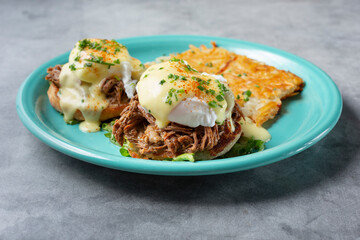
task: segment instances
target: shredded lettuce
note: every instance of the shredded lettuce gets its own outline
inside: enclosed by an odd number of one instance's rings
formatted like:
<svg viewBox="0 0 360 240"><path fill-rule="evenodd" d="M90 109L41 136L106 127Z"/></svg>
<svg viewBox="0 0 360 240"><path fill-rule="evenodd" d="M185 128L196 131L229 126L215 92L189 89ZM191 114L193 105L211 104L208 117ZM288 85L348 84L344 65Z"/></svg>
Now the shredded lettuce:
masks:
<svg viewBox="0 0 360 240"><path fill-rule="evenodd" d="M183 154L182 154L172 159L171 161L186 161L195 162L194 153L185 153Z"/></svg>
<svg viewBox="0 0 360 240"><path fill-rule="evenodd" d="M265 142L261 140L257 140L252 137L251 138L241 137L237 143L233 146L229 152L224 155L226 158L239 156L248 154L256 152L263 151L265 147Z"/></svg>
<svg viewBox="0 0 360 240"><path fill-rule="evenodd" d="M74 125L80 123L80 121L73 119L66 122L66 123L70 125Z"/></svg>
<svg viewBox="0 0 360 240"><path fill-rule="evenodd" d="M108 138L109 138L110 142L118 146L120 146L120 144L116 141L115 137L112 132L112 128L115 122L115 120L110 121L112 122L108 122L102 123L102 125L101 126L103 130L108 131L103 135Z"/></svg>
<svg viewBox="0 0 360 240"><path fill-rule="evenodd" d="M126 139L122 147L118 142L117 142L115 137L112 132L112 129L114 124L116 120L111 120L113 121L109 122L102 123L102 126L101 126L103 130L108 131L103 135L108 138L109 138L110 142L118 146L120 146L120 148L119 150L121 155L125 157L130 157L128 150L129 145L127 140Z"/></svg>
<svg viewBox="0 0 360 240"><path fill-rule="evenodd" d="M129 145L129 144L126 138L125 139L125 140L122 147L120 149L120 151L119 149L121 155L125 157L130 157L130 155L128 151Z"/></svg>

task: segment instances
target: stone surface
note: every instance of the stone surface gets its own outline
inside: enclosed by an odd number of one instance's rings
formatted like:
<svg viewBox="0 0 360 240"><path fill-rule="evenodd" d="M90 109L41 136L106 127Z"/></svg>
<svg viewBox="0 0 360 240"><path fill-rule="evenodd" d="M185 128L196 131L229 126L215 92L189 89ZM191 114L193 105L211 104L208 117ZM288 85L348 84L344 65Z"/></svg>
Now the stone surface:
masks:
<svg viewBox="0 0 360 240"><path fill-rule="evenodd" d="M0 239L277 239L360 239L360 123L359 64L360 42L360 2L356 0L344 1L290 1L285 0L269 1L134 1L25 1L1 1L0 16L0 50L2 57L0 63L1 126L0 131ZM17 91L24 78L41 64L71 48L77 40L85 37L116 38L156 34L195 34L228 37L256 42L280 48L305 58L317 65L332 77L342 92L344 101L343 113L337 125L330 134L313 147L293 157L271 165L237 173L200 177L173 177L151 176L112 170L88 164L64 155L50 148L35 137L21 124L15 109L15 99Z"/></svg>

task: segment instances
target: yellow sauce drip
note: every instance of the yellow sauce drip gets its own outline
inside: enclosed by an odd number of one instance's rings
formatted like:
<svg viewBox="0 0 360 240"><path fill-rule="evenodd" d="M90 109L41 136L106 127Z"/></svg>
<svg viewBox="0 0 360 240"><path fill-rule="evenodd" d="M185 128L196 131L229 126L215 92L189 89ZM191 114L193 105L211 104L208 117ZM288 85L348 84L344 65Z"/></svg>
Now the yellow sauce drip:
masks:
<svg viewBox="0 0 360 240"><path fill-rule="evenodd" d="M271 138L271 136L269 132L264 128L260 126L257 126L251 119L247 118L244 119L246 120L242 119L240 121L243 133L243 136L248 138L252 138L252 137L257 140L261 140L265 142L269 141Z"/></svg>

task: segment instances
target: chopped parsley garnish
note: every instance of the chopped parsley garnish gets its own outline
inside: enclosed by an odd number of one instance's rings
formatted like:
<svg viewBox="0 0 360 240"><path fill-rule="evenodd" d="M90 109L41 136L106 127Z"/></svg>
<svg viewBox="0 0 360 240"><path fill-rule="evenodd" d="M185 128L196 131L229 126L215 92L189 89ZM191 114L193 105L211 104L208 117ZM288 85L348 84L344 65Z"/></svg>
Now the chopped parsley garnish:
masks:
<svg viewBox="0 0 360 240"><path fill-rule="evenodd" d="M71 71L75 71L76 69L75 64L71 64L70 66L69 64L69 67Z"/></svg>
<svg viewBox="0 0 360 240"><path fill-rule="evenodd" d="M215 95L215 90L211 89L209 89L205 91L207 92L205 93L209 94L210 92L211 95Z"/></svg>
<svg viewBox="0 0 360 240"><path fill-rule="evenodd" d="M172 97L174 97L176 101L178 101L178 97L177 94L179 93L183 93L186 91L183 89L179 89L177 90L173 88L171 88L168 93L168 96L166 98L165 103L169 103L167 104L172 105Z"/></svg>
<svg viewBox="0 0 360 240"><path fill-rule="evenodd" d="M245 73L242 74L245 76L247 76L247 74Z"/></svg>
<svg viewBox="0 0 360 240"><path fill-rule="evenodd" d="M119 43L113 40L112 39L111 43L107 43L107 40L105 39L100 40L100 43L95 41L96 42L92 42L88 39L84 39L78 42L78 46L80 50L81 51L85 49L87 47L90 49L95 49L93 50L101 51L109 53L108 48L103 46L106 45L112 47L116 47L114 51L114 55L115 54L121 50L121 48L126 47L119 44Z"/></svg>
<svg viewBox="0 0 360 240"><path fill-rule="evenodd" d="M218 86L220 90L220 95L224 96L226 92L230 91L225 87L225 85L218 80L215 81L218 83Z"/></svg>
<svg viewBox="0 0 360 240"><path fill-rule="evenodd" d="M170 83L172 83L177 80L179 79L183 80L187 80L186 79L184 76L180 76L175 74L172 74L172 73L168 75L168 78L173 80L170 81Z"/></svg>
<svg viewBox="0 0 360 240"><path fill-rule="evenodd" d="M96 63L97 63L105 65L108 65L110 69L110 66L114 66L116 64L112 63L104 62L103 59L103 57L98 57L92 54L90 54L91 59L90 57L90 59L86 59L84 60L89 62Z"/></svg>
<svg viewBox="0 0 360 240"><path fill-rule="evenodd" d="M159 84L162 85L166 82L164 79L160 81Z"/></svg>
<svg viewBox="0 0 360 240"><path fill-rule="evenodd" d="M249 97L251 96L252 92L249 90L248 90L244 92L245 95Z"/></svg>
<svg viewBox="0 0 360 240"><path fill-rule="evenodd" d="M78 42L80 43L77 45L79 45L79 49L82 50L87 47L91 43L90 40L86 39L84 39Z"/></svg>
<svg viewBox="0 0 360 240"><path fill-rule="evenodd" d="M223 96L219 95L218 96L217 94L216 99L220 102L224 100Z"/></svg>
<svg viewBox="0 0 360 240"><path fill-rule="evenodd" d="M244 97L244 101L246 102L249 101L249 97L250 97L252 93L250 90L246 90L248 91L243 92Z"/></svg>
<svg viewBox="0 0 360 240"><path fill-rule="evenodd" d="M200 78L196 77L192 79L196 80L200 85L206 84L204 85L209 85L211 80L212 79L209 79L206 81Z"/></svg>
<svg viewBox="0 0 360 240"><path fill-rule="evenodd" d="M92 67L92 63L86 63L85 62L84 67Z"/></svg>
<svg viewBox="0 0 360 240"><path fill-rule="evenodd" d="M115 54L118 52L120 52L120 48L118 47L116 47L114 51L114 55Z"/></svg>
<svg viewBox="0 0 360 240"><path fill-rule="evenodd" d="M179 62L181 60L179 59L178 59L174 57L171 59L170 58L170 62Z"/></svg>
<svg viewBox="0 0 360 240"><path fill-rule="evenodd" d="M217 106L217 105L216 101L212 100L214 101L211 101L207 104L212 108L216 108Z"/></svg>
<svg viewBox="0 0 360 240"><path fill-rule="evenodd" d="M119 77L115 75L114 78L119 81L120 81L120 78Z"/></svg>
<svg viewBox="0 0 360 240"><path fill-rule="evenodd" d="M145 68L144 64L139 64L140 67Z"/></svg>
<svg viewBox="0 0 360 240"><path fill-rule="evenodd" d="M84 103L84 99L82 99L81 102Z"/></svg>
<svg viewBox="0 0 360 240"><path fill-rule="evenodd" d="M80 59L80 55L79 55L75 57L74 60L75 61L79 61Z"/></svg>
<svg viewBox="0 0 360 240"><path fill-rule="evenodd" d="M161 67L158 69L161 70L165 68Z"/></svg>
<svg viewBox="0 0 360 240"><path fill-rule="evenodd" d="M167 95L165 103L168 103L170 106L172 104L172 100L173 92L174 94L176 90L173 88L171 88L168 93L168 97Z"/></svg>
<svg viewBox="0 0 360 240"><path fill-rule="evenodd" d="M197 70L193 68L188 64L187 63L185 70L188 71L199 72Z"/></svg>
<svg viewBox="0 0 360 240"><path fill-rule="evenodd" d="M144 78L148 77L148 75L147 73L144 77Z"/></svg>
<svg viewBox="0 0 360 240"><path fill-rule="evenodd" d="M206 90L205 89L203 86L200 85L196 87L202 91Z"/></svg>
<svg viewBox="0 0 360 240"><path fill-rule="evenodd" d="M116 64L120 64L120 60L119 59L115 59L117 60L114 60L115 65Z"/></svg>
<svg viewBox="0 0 360 240"><path fill-rule="evenodd" d="M239 74L236 76L241 77L242 77L242 74Z"/></svg>
<svg viewBox="0 0 360 240"><path fill-rule="evenodd" d="M206 63L205 66L212 67L213 67L213 65L211 61L210 63Z"/></svg>
<svg viewBox="0 0 360 240"><path fill-rule="evenodd" d="M236 97L236 99L240 100L238 99L240 99L240 95L238 94Z"/></svg>
<svg viewBox="0 0 360 240"><path fill-rule="evenodd" d="M260 86L259 85L255 85L255 87L259 88Z"/></svg>

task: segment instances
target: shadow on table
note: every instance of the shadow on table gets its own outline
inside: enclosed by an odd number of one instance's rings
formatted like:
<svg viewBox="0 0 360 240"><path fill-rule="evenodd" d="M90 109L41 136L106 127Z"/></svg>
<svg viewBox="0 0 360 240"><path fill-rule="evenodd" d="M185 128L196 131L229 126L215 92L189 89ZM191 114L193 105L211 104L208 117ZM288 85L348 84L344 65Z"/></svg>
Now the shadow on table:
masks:
<svg viewBox="0 0 360 240"><path fill-rule="evenodd" d="M280 198L318 185L341 174L348 164L356 158L360 140L360 130L359 121L351 108L345 102L342 116L333 130L327 137L311 148L297 155L274 164L250 170L228 174L208 176L181 177L156 176L131 173L99 167L80 161L75 161L71 158L66 158L65 165L74 172L83 174L95 184L100 184L105 188L115 189L119 197L123 194L130 194L142 198L149 198L154 201L161 201L183 203L200 202L210 204L231 204L241 202L249 202Z"/></svg>

